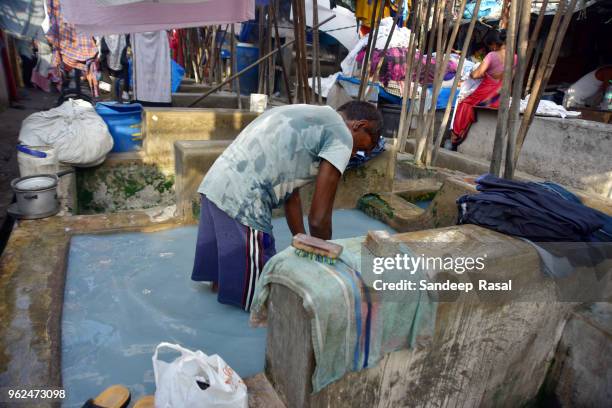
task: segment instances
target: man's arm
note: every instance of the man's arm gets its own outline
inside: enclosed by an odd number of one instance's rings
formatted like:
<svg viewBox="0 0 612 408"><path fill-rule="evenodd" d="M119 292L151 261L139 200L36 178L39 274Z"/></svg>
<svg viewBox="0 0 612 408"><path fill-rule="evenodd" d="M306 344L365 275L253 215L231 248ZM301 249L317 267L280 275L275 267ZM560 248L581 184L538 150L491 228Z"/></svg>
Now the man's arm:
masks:
<svg viewBox="0 0 612 408"><path fill-rule="evenodd" d="M284 207L286 220L289 228L293 236L299 233L305 233L305 229L303 221L303 217L299 189L295 189L292 193L289 198L285 202Z"/></svg>
<svg viewBox="0 0 612 408"><path fill-rule="evenodd" d="M310 235L327 240L332 238L332 216L333 204L337 188L341 175L340 171L329 162L322 158L319 168L319 172L316 181L312 203L308 218Z"/></svg>

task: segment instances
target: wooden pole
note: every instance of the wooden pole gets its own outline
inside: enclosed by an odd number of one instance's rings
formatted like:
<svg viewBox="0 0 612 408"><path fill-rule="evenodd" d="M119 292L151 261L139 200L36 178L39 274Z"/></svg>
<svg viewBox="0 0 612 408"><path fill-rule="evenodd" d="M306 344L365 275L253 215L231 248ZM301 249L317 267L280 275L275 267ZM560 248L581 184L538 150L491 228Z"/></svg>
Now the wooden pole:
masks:
<svg viewBox="0 0 612 408"><path fill-rule="evenodd" d="M287 69L281 52L281 44L279 32L278 27L278 19L277 8L273 7L271 10L271 14L273 18L273 22L275 34L275 41L276 47L278 54L276 55L280 58L280 62L282 73L283 79L287 93L288 99L290 104L292 104L293 100L289 81ZM273 3L275 3L273 0L271 3L271 8Z"/></svg>
<svg viewBox="0 0 612 408"><path fill-rule="evenodd" d="M316 82L317 95L316 98L318 104L322 104L321 85L320 53L319 34L319 30L314 28L313 33L313 65L312 69L313 75L313 100L315 100L314 89L315 91L315 80ZM318 23L318 4L317 0L313 0L313 18L312 22L315 27Z"/></svg>
<svg viewBox="0 0 612 408"><path fill-rule="evenodd" d="M294 47L295 61L296 85L297 93L296 95L298 103L303 103L304 99L302 83L302 75L301 71L302 67L299 62L300 58L300 51L299 40L300 36L299 31L299 14L297 10L297 0L291 0L292 5L293 17L294 39L295 45Z"/></svg>
<svg viewBox="0 0 612 408"><path fill-rule="evenodd" d="M274 92L275 78L275 73L276 73L274 56L270 56L268 60L268 82L267 80L268 88L268 94L271 98ZM266 7L267 13L266 38L267 38L267 48L268 52L273 49L272 44L272 18L271 14L272 6L272 0L270 0L270 4Z"/></svg>
<svg viewBox="0 0 612 408"><path fill-rule="evenodd" d="M393 24L391 28L383 49L378 63L375 68L372 82L375 83L378 81L378 76L381 68L386 57L386 53L388 49L390 43L397 24L401 15L403 11L403 2L401 2L395 17L394 16ZM367 95L369 91L369 84L368 84L365 91L365 95Z"/></svg>
<svg viewBox="0 0 612 408"><path fill-rule="evenodd" d="M436 53L436 68L432 90L432 100L430 108L425 119L425 125L424 129L425 139L425 146L421 160L428 166L431 161L431 148L434 141L435 121L435 116L437 108L437 101L442 84L444 75L451 56L452 47L459 29L460 19L458 18L454 25L452 38L448 38L452 13L454 5L454 0L450 0L445 6L439 19L438 34ZM445 9L450 9L449 18L444 20Z"/></svg>
<svg viewBox="0 0 612 408"><path fill-rule="evenodd" d="M442 77L438 82L438 74L443 64L441 60L443 54L442 47L443 44L442 37L446 29L444 22L444 15L446 7L446 0L439 0L438 5L439 9L437 26L436 45L436 63L433 75L432 88L432 97L429 109L425 109L423 112L422 126L421 133L422 148L420 159L416 161L427 164L427 158L428 146L431 142L430 123L430 118L433 118L435 114L437 99L436 87L442 82ZM446 24L448 26L448 19Z"/></svg>
<svg viewBox="0 0 612 408"><path fill-rule="evenodd" d="M422 157L425 149L426 137L424 130L425 109L426 105L428 84L427 83L431 65L433 48L438 22L439 16L446 0L436 1L434 16L432 20L432 26L429 32L427 43L427 53L424 76L421 82L421 96L418 116L417 135L415 153L414 157L416 165L420 165L424 164Z"/></svg>
<svg viewBox="0 0 612 408"><path fill-rule="evenodd" d="M531 1L526 0L521 4L520 17L517 17L518 23L518 41L517 64L512 93L512 103L510 108L509 127L506 148L506 155L504 171L504 178L508 179L512 179L514 175L513 157L516 144L516 134L520 116L520 104L522 93L523 83L527 65L527 51L528 45L529 27L531 15Z"/></svg>
<svg viewBox="0 0 612 408"><path fill-rule="evenodd" d="M259 36L258 41L259 55L267 53L266 49L265 32L265 25L264 6L257 6L258 24L258 32ZM264 93L265 83L264 84L266 73L266 64L261 64L258 68L258 88L257 93L261 94Z"/></svg>
<svg viewBox="0 0 612 408"><path fill-rule="evenodd" d="M376 14L378 9L378 13L376 20L372 19L373 23L370 28L370 32L362 67L361 79L358 96L358 100L363 100L368 97L365 94L365 90L368 83L370 71L370 60L376 48L376 44L380 23L384 10L385 0L371 0L375 2L375 6L373 10L373 18Z"/></svg>
<svg viewBox="0 0 612 408"><path fill-rule="evenodd" d="M435 115L438 95L440 91L444 74L450 60L452 49L456 40L467 1L465 0L461 0L459 8L459 12L455 21L451 35L446 45L444 59L437 74L436 83L434 94L435 99L432 102L433 112L429 120L427 126L432 128L431 131L435 132ZM434 147L440 144L441 139L444 133L444 127L441 127L442 132L439 132L433 136L431 143L427 142L427 156L425 161L426 165L430 165L432 160ZM458 68L455 77L461 77L461 72ZM452 100L448 102L452 104Z"/></svg>
<svg viewBox="0 0 612 408"><path fill-rule="evenodd" d="M408 57L406 66L404 84L402 94L402 102L400 114L400 119L397 137L399 141L399 147L402 153L405 142L406 138L403 133L407 134L410 128L410 124L408 124L408 131L405 130L406 126L406 117L410 91L410 86L412 83L412 69L415 51L418 40L417 32L415 30L418 20L420 23L420 14L424 0L419 0L415 8L413 2L413 10L410 10L412 17L410 24L410 39L407 53Z"/></svg>
<svg viewBox="0 0 612 408"><path fill-rule="evenodd" d="M546 61L546 64L541 64L540 75L537 76L534 84L534 88L526 108L517 138L517 147L514 156L514 164L515 169L529 127L532 122L544 89L551 75L564 39L566 31L573 16L577 0L572 0L566 9L563 21L558 31L551 28L547 42L547 46L544 50L543 54L542 61ZM555 18L563 13L560 1ZM550 37L554 37L554 41L549 41ZM568 4L564 0L563 5ZM548 58L543 57L548 56Z"/></svg>
<svg viewBox="0 0 612 408"><path fill-rule="evenodd" d="M193 102L189 106L190 108L194 106L206 97L220 89L223 86L233 80L239 77L252 68L256 66L267 59L271 55L275 54L284 48L294 44L296 41L295 39L285 43L280 47L276 49L272 50L267 54L263 56L240 71L225 79L222 83L217 85L201 95ZM327 23L336 17L335 15L331 15L317 26L317 28Z"/></svg>
<svg viewBox="0 0 612 408"><path fill-rule="evenodd" d="M235 30L234 23L230 24L231 28L231 71L232 77L237 71L237 60L236 43ZM238 79L233 80L233 91L236 92L237 98L237 108L242 110L242 101L240 91L240 84Z"/></svg>
<svg viewBox="0 0 612 408"><path fill-rule="evenodd" d="M419 88L423 89L420 85L420 76L422 69L422 65L423 51L426 44L427 32L427 27L430 17L433 3L432 0L428 0L427 4L422 12L421 17L423 17L420 22L421 26L418 42L418 59L414 57L416 64L416 69L412 68L414 72L410 72L410 79L412 82L412 86L410 100L410 105L408 109L407 118L406 122L409 130L404 134L404 138L400 142L400 151L404 152L406 140L411 128L413 116L415 111L415 101Z"/></svg>
<svg viewBox="0 0 612 408"><path fill-rule="evenodd" d="M310 86L308 82L308 65L307 56L306 33L306 28L305 5L305 0L297 0L300 7L300 25L301 42L302 52L301 50L303 69L302 71L303 75L303 81L305 100L306 103L311 103Z"/></svg>
<svg viewBox="0 0 612 408"><path fill-rule="evenodd" d="M447 129L448 123L452 109L455 95L456 94L459 81L462 75L463 65L467 56L476 21L478 20L477 16L480 8L481 0L477 0L474 9L463 44L460 57L457 68L457 73L455 76L443 118L438 134L438 140L441 140L446 129ZM439 143L434 143L431 161L432 165L435 165L440 148Z"/></svg>
<svg viewBox="0 0 612 408"><path fill-rule="evenodd" d="M508 33L505 48L505 55L503 80L499 106L495 136L492 155L489 172L497 176L501 176L501 167L502 157L508 125L509 108L510 98L510 91L512 87L513 72L516 36L516 18L520 0L510 0L510 14L507 32Z"/></svg>
<svg viewBox="0 0 612 408"><path fill-rule="evenodd" d="M527 55L526 64L529 64L531 60L534 55L534 51L536 46L539 42L539 37L545 14L546 9L548 4L548 0L543 0L537 20L529 41ZM531 86L531 82L536 70L539 53L536 54L531 65L530 73L526 83L525 90L525 94L527 94Z"/></svg>

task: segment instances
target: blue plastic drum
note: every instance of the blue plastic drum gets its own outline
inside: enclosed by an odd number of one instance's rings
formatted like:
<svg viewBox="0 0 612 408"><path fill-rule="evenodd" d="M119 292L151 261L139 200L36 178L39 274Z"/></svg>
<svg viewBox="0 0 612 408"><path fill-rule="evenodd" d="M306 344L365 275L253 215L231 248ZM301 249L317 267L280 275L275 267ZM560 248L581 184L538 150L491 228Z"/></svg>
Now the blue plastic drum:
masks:
<svg viewBox="0 0 612 408"><path fill-rule="evenodd" d="M237 69L240 71L259 59L259 48L253 45L246 43L237 43L236 47L237 61ZM241 94L245 95L249 95L252 93L257 93L258 87L258 67L255 66L239 77L240 89Z"/></svg>
<svg viewBox="0 0 612 408"><path fill-rule="evenodd" d="M123 104L115 102L102 102L96 104L96 111L106 123L113 138L114 144L112 152L127 152L140 150L142 146L142 132L141 128L142 118L142 105L134 103L132 104Z"/></svg>

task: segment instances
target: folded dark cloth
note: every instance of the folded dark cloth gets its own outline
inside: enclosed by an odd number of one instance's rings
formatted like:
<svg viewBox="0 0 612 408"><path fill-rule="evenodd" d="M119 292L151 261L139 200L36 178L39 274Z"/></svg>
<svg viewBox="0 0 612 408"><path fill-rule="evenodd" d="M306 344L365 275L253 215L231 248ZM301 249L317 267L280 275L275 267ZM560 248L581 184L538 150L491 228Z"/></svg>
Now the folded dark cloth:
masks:
<svg viewBox="0 0 612 408"><path fill-rule="evenodd" d="M545 184L507 180L487 174L476 179L479 194L461 196L457 201L459 208L459 224L476 224L506 234L528 239L535 242L612 242L612 218L598 211L583 205L575 196L559 186L552 183Z"/></svg>

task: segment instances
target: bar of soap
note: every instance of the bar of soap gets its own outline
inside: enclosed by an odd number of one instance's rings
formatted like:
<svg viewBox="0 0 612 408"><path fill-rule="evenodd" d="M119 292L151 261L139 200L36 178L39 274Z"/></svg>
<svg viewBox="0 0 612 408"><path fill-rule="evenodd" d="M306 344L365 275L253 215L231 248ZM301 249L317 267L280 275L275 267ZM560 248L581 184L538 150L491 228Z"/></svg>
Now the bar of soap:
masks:
<svg viewBox="0 0 612 408"><path fill-rule="evenodd" d="M328 241L305 234L300 233L294 236L292 242L292 246L307 252L333 259L337 259L342 252L343 248L342 246Z"/></svg>

